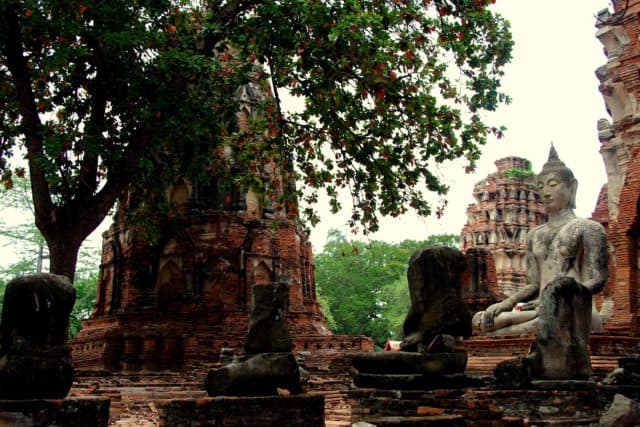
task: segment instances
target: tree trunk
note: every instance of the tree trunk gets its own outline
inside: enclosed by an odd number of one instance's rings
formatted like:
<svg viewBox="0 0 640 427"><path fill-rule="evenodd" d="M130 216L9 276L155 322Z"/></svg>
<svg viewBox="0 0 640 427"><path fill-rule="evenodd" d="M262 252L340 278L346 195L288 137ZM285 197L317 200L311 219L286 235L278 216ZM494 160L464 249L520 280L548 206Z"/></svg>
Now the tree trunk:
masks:
<svg viewBox="0 0 640 427"><path fill-rule="evenodd" d="M45 235L49 250L50 264L49 269L50 273L63 275L68 277L73 284L75 274L76 264L80 247L83 241L86 236L75 236L70 232L61 232L51 236Z"/></svg>

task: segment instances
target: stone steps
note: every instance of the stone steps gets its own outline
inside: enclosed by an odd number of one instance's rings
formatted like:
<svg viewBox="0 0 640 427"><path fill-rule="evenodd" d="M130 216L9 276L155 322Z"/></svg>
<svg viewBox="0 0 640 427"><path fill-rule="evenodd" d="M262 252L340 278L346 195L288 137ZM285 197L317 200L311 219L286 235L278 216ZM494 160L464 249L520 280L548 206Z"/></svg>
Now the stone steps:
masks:
<svg viewBox="0 0 640 427"><path fill-rule="evenodd" d="M488 376L493 375L493 372L498 363L512 358L515 356L469 356L466 367L465 372L467 375L480 376Z"/></svg>
<svg viewBox="0 0 640 427"><path fill-rule="evenodd" d="M377 427L413 426L428 427L462 427L466 426L463 417L455 415L443 415L439 416L432 416L400 417L381 417L368 419L366 422L374 425Z"/></svg>
<svg viewBox="0 0 640 427"><path fill-rule="evenodd" d="M572 418L566 417L568 418L560 418L544 420L529 420L530 426L541 426L564 427L584 426L589 427L600 427L601 425L598 418Z"/></svg>
<svg viewBox="0 0 640 427"><path fill-rule="evenodd" d="M136 382L123 380L110 382L106 381L99 385L95 384L90 386L84 383L78 383L70 390L70 396L85 396L90 395L110 398L111 402L109 411L110 425L122 427L135 426L157 426L158 415L154 402L161 400L181 398L199 398L208 396L206 391L200 389L200 384L189 382L177 383L173 381L163 384L161 379L151 381ZM122 384L117 385L118 381Z"/></svg>
<svg viewBox="0 0 640 427"><path fill-rule="evenodd" d="M508 355L510 356L469 356L465 373L469 375L478 376L488 376L492 375L495 368L500 362L514 358L517 356ZM618 366L618 360L620 356L606 356L592 355L591 360L593 372L595 377L604 377L615 368Z"/></svg>

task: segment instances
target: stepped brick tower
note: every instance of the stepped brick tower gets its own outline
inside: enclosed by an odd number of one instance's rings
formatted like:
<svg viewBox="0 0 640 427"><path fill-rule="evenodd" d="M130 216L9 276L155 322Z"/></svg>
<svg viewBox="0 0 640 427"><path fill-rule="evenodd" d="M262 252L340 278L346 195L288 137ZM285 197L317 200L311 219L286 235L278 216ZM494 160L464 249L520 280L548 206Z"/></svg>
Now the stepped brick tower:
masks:
<svg viewBox="0 0 640 427"><path fill-rule="evenodd" d="M518 157L506 157L496 161L497 170L475 185L473 192L475 202L467 207L467 221L461 233L461 249L469 257L483 261L478 264L491 274L480 274L490 278L495 274L495 281L491 280L476 291L488 292L499 300L516 292L526 281L526 244L525 240L528 230L540 224L545 214L544 206L541 202L529 161ZM491 253L482 255L482 249L487 250ZM492 260L494 265L487 265Z"/></svg>
<svg viewBox="0 0 640 427"><path fill-rule="evenodd" d="M610 244L611 265L609 282L603 293L601 313L610 318L604 323L605 330L611 333L636 336L640 334L639 313L640 259L640 60L640 0L613 0L613 14L606 10L601 11L596 18L597 37L603 45L607 63L595 71L600 83L599 89L603 96L610 118L599 120L598 131L608 181L602 189L593 217L605 226Z"/></svg>
<svg viewBox="0 0 640 427"><path fill-rule="evenodd" d="M120 213L104 237L96 304L93 312L72 344L75 369L122 371L180 369L200 363L217 361L224 348L240 353L247 333L251 285L285 281L290 284L288 322L295 350L319 350L328 347L345 351L372 349L372 341L365 337L331 337L316 298L312 249L307 235L297 222L295 208L261 202L251 190L244 190L232 183L231 177L218 176L201 183L180 179L166 190L165 199L179 214L153 215L161 235L150 244ZM256 85L250 84L238 90L237 96L248 106L238 114L240 127L246 126L252 100L264 96ZM278 174L276 165L266 165L264 174Z"/></svg>

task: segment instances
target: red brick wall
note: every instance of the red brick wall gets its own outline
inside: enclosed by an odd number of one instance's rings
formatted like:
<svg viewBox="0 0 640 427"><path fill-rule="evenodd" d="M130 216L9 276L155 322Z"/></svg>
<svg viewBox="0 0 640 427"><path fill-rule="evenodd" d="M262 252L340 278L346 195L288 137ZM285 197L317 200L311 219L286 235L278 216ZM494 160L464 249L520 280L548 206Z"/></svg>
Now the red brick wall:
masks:
<svg viewBox="0 0 640 427"><path fill-rule="evenodd" d="M302 350L311 343L312 350L336 346L336 351L366 349L362 337L331 337L316 299L311 248L304 232L292 222L281 220L276 228L271 219L246 219L243 212L218 211L172 219L168 218L160 220L161 236L157 243L150 246L124 225L115 226L105 234L104 247L96 308L78 336L71 342L76 368L104 370L177 369L188 364L203 361L217 361L222 347L241 349L247 332L247 320L250 298L248 290L254 282L288 281L290 285L289 324L296 348ZM353 338L357 341L358 348L353 348Z"/></svg>
<svg viewBox="0 0 640 427"><path fill-rule="evenodd" d="M640 119L639 109L640 99L640 17L640 1L613 0L615 15L600 14L596 22L598 29L597 36L603 44L607 63L598 69L596 74L600 80L600 90L611 117L598 123L601 150L607 171L608 182L601 193L592 218L602 223L607 230L611 250L610 279L599 303L609 298L613 303L613 316L605 324L605 330L612 333L638 336L639 332L638 325L638 242L640 234L638 211L640 196L640 159L638 155L640 147L640 130L637 124ZM628 4L628 9L622 12Z"/></svg>

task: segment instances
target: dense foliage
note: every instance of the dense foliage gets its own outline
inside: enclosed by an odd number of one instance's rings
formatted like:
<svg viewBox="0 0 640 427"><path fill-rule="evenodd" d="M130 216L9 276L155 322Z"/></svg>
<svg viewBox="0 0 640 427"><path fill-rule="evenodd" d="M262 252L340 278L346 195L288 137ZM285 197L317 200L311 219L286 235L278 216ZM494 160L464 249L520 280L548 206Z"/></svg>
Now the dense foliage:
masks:
<svg viewBox="0 0 640 427"><path fill-rule="evenodd" d="M534 176L534 174L531 163L529 161L526 168L519 168L515 167L509 168L506 172L506 176L511 178L515 178L524 179Z"/></svg>
<svg viewBox="0 0 640 427"><path fill-rule="evenodd" d="M457 247L459 238L454 235L433 235L422 241L407 240L399 243L390 243L374 240L366 242L350 241L338 231L332 230L323 251L315 256L315 277L318 296L330 328L335 334L364 335L372 337L378 346L383 346L387 338L398 339L402 337L402 325L410 305L410 301L406 273L410 256L417 250L431 246L446 246Z"/></svg>
<svg viewBox="0 0 640 427"><path fill-rule="evenodd" d="M423 195L424 190L442 195L448 190L432 172L434 162L466 157L471 170L489 133L501 135L502 129L484 123L481 113L509 100L499 91L502 68L510 59L512 43L507 22L487 9L494 0L205 0L134 0L3 0L0 4L0 171L5 185L24 170L11 165L8 158L25 152L31 177L37 227L46 239L51 255L51 271L73 276L79 245L100 222L131 183L137 184L145 197L162 194L161 188L177 174L201 177L239 171L233 182L295 210L295 203L302 194L307 204L306 217L318 221L313 206L322 187L328 192L333 210L340 209L339 189L347 190L353 200L352 227L362 226L365 231L377 229L379 215L399 215L410 207L427 216L433 209ZM240 107L235 94L251 80L274 96L248 106L256 114L250 129L239 133L235 114ZM300 111L285 111L282 101L285 90L304 101ZM282 174L264 174L266 163L275 162ZM274 192L284 182L284 194Z"/></svg>

